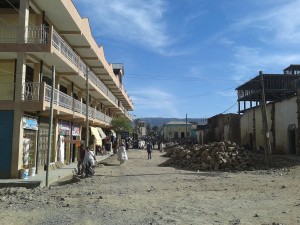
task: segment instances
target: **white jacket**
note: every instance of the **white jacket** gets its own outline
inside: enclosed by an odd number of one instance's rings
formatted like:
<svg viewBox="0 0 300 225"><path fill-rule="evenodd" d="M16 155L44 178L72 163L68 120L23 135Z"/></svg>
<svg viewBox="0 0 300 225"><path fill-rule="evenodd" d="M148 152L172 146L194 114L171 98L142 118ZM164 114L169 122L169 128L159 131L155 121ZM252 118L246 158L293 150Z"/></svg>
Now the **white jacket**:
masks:
<svg viewBox="0 0 300 225"><path fill-rule="evenodd" d="M84 165L88 165L89 161L91 164L91 166L95 166L95 156L93 151L87 151L86 150L85 155L83 162Z"/></svg>

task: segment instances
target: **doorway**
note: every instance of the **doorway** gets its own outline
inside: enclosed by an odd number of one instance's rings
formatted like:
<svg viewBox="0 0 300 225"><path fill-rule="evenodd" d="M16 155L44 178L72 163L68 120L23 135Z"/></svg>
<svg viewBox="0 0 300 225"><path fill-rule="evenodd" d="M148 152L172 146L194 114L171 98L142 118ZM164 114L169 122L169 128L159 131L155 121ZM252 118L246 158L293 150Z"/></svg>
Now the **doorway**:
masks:
<svg viewBox="0 0 300 225"><path fill-rule="evenodd" d="M295 129L291 130L288 130L288 137L289 149L288 153L291 154L296 154L296 133Z"/></svg>

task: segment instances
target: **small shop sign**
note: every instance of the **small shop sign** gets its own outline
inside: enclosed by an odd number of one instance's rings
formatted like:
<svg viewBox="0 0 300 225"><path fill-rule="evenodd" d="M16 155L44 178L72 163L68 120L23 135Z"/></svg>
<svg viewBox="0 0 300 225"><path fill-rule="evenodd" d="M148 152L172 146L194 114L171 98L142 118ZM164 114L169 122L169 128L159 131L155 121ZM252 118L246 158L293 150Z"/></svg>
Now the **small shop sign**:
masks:
<svg viewBox="0 0 300 225"><path fill-rule="evenodd" d="M60 135L69 135L70 133L70 123L68 122L69 121L59 120L59 131L58 131Z"/></svg>
<svg viewBox="0 0 300 225"><path fill-rule="evenodd" d="M23 129L38 130L38 122L37 118L32 117L28 116L23 116L22 121Z"/></svg>

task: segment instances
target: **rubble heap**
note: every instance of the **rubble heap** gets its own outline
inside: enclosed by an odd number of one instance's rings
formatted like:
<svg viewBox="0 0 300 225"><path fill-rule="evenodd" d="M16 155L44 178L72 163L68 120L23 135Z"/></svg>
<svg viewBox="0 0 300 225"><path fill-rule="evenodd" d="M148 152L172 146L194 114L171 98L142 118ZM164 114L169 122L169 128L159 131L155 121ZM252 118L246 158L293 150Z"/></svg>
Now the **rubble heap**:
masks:
<svg viewBox="0 0 300 225"><path fill-rule="evenodd" d="M161 165L163 166L172 166L194 170L234 171L251 170L255 169L263 164L264 158L263 154L257 154L244 148L245 147L240 147L236 144L229 141L227 142L215 142L210 144L202 145L195 145L189 148L186 146L175 143L170 143L166 145L164 150L166 151L165 157L171 157Z"/></svg>

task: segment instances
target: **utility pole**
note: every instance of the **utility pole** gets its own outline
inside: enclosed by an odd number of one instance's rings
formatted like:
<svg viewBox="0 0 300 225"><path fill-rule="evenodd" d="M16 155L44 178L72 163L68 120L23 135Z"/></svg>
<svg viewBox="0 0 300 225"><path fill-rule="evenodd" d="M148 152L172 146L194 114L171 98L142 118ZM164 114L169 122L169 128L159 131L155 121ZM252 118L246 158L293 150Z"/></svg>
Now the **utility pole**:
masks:
<svg viewBox="0 0 300 225"><path fill-rule="evenodd" d="M268 126L267 116L266 107L265 93L264 84L264 80L262 71L260 71L259 74L261 78L262 97L261 102L262 118L263 128L263 132L267 149L265 149L265 161L268 168L272 163L271 156L271 153L272 155L270 140L270 134Z"/></svg>
<svg viewBox="0 0 300 225"><path fill-rule="evenodd" d="M86 70L86 138L85 143L86 147L89 146L89 71L87 67Z"/></svg>
<svg viewBox="0 0 300 225"><path fill-rule="evenodd" d="M188 144L188 140L187 129L187 113L186 115L186 146Z"/></svg>
<svg viewBox="0 0 300 225"><path fill-rule="evenodd" d="M55 78L55 66L52 66L52 85L51 94L50 111L49 127L48 140L47 157L46 175L46 186L49 187L49 168L50 160L51 150L52 136L53 118L53 110L54 96Z"/></svg>

